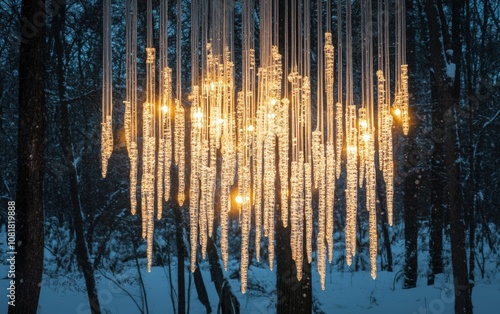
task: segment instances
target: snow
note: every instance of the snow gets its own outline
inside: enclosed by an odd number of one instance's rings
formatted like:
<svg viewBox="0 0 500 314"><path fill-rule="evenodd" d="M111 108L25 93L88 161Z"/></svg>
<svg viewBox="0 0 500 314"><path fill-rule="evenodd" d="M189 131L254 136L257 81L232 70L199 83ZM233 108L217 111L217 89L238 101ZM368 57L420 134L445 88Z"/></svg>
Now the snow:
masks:
<svg viewBox="0 0 500 314"><path fill-rule="evenodd" d="M420 278L417 288L405 290L401 289L401 282L397 281L393 291L393 283L396 272L379 272L376 280L371 279L369 272L347 272L330 271L327 275L326 291L321 291L317 273L313 271L313 295L319 310L325 313L444 313L453 313L454 300L453 285L450 275L437 275L435 286L426 286L425 278ZM69 277L53 278L44 275L38 313L75 313L79 314L90 313L83 278L71 279ZM97 273L99 298L103 313L140 313L138 306L142 305L141 293L137 280L137 270L131 268L113 280L121 283L121 287ZM249 287L254 286L260 289L250 289L244 295L239 292L239 283L237 279L230 280L233 291L239 300L241 313L274 313L276 304L275 272L251 265L249 272ZM167 272L162 267L154 267L151 273L142 272L147 295L149 313L173 313ZM500 308L500 276L476 284L473 290L474 313L492 313L493 309ZM211 279L207 262L201 262L201 269L211 304L213 313L217 313L218 297ZM193 280L191 281L190 292L190 313L205 313L205 309L198 299ZM0 313L7 313L7 297L0 308ZM6 291L8 281L4 278L0 283L0 289ZM6 273L6 265L1 265L0 272ZM188 280L189 272L186 270L186 287L189 287ZM176 290L176 278L172 278ZM109 272L107 276L114 277ZM136 300L137 306L131 297Z"/></svg>
<svg viewBox="0 0 500 314"><path fill-rule="evenodd" d="M404 241L400 239L393 243L394 272L379 271L376 280L372 280L369 271L353 271L344 264L327 265L326 289L321 291L315 259L312 266L313 296L315 313L359 313L382 314L400 313L419 314L454 314L453 278L449 258L445 253L445 274L436 275L434 286L426 286L426 275L429 257L426 251L426 228L422 228L419 238L419 247L424 251L419 251L418 258L419 269L417 287L412 289L402 289L402 276L401 268L404 263ZM46 249L46 261L39 304L38 314L58 313L83 314L90 313L84 280L80 272L60 273L56 275L56 264L47 262L52 258ZM95 273L100 305L104 313L128 314L141 313L141 309L145 310L145 299L142 294L138 271L134 261L126 264L123 271L115 275L110 270ZM230 283L233 292L239 301L241 314L275 313L278 292L276 290L276 272L269 270L266 263L253 261L248 272L248 287L246 295L241 293L239 279L234 276L239 270L239 261L231 258L228 264L228 271L223 273ZM171 279L167 267L153 267L149 274L146 270L146 260L140 260L140 270L144 283L149 313L174 313L169 281L173 284L173 298L177 303L177 260L172 256L171 263ZM482 262L485 270L483 278L477 266L475 284L472 297L475 314L497 313L500 306L500 276L498 255L490 252L485 246L485 258ZM206 313L205 308L199 300L191 273L187 262L185 271L186 301L191 313ZM219 299L211 278L208 260L199 263L213 313L217 313ZM8 284L5 241L1 241L0 256L4 262L0 264L0 291L7 291ZM7 313L7 298L5 293L0 308L0 314ZM444 250L449 252L450 241L444 241ZM5 239L5 230L0 235L0 239ZM340 249L334 254L341 254Z"/></svg>
<svg viewBox="0 0 500 314"><path fill-rule="evenodd" d="M456 79L455 78L456 68L456 64L451 62L447 63L446 64L446 75L452 80Z"/></svg>

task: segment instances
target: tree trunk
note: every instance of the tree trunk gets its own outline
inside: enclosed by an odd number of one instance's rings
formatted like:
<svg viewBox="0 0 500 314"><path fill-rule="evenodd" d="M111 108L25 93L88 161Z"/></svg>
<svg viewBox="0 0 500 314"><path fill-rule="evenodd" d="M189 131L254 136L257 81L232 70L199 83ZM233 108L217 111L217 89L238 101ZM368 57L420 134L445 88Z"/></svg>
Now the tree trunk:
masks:
<svg viewBox="0 0 500 314"><path fill-rule="evenodd" d="M232 292L230 284L224 276L220 263L220 259L215 245L216 233L217 228L213 225L213 231L207 242L207 251L209 258L211 276L218 294L219 296L219 307L222 313L227 313L234 314L239 313L239 303L238 301ZM220 215L221 208L220 195L221 188L220 184L221 180L222 158L220 150L217 150L216 157L216 181L214 205L214 218Z"/></svg>
<svg viewBox="0 0 500 314"><path fill-rule="evenodd" d="M419 200L418 185L419 180L418 176L418 172L414 171L407 176L405 180L404 209L404 214L405 228L404 232L405 238L405 254L404 277L403 289L415 288L417 283L418 268L418 264L417 260L418 256L417 244L418 234L418 198Z"/></svg>
<svg viewBox="0 0 500 314"><path fill-rule="evenodd" d="M44 234L43 225L43 192L44 152L46 144L46 101L44 91L45 85L46 21L33 20L42 11L38 5L45 7L45 1L23 0L21 11L21 35L19 73L19 109L18 140L18 172L16 196L16 232L15 249L17 253L15 257L15 279L11 279L9 287L14 280L15 288L15 306L9 306L9 313L36 313L39 299L43 269Z"/></svg>
<svg viewBox="0 0 500 314"><path fill-rule="evenodd" d="M380 202L378 208L380 215L378 215L378 219L382 230L382 236L383 246L385 250L387 259L387 265L381 265L381 270L386 270L392 272L393 261L391 244L390 242L389 229L387 217L387 212L386 208L387 200L385 190L385 184L383 180L383 176L381 171L377 169L377 186L376 184L377 192L377 197Z"/></svg>
<svg viewBox="0 0 500 314"><path fill-rule="evenodd" d="M61 114L61 122L62 148L64 155L70 183L70 195L72 206L72 216L75 229L76 239L76 254L78 263L82 270L85 280L91 313L101 313L95 281L94 272L85 241L82 214L82 209L80 203L80 198L77 173L75 162L74 153L72 147L71 132L69 122L69 106L66 100L66 92L64 66L64 53L63 49L66 7L65 1L61 1L59 12L53 17L54 45L57 61L56 67L58 83L58 92Z"/></svg>
<svg viewBox="0 0 500 314"><path fill-rule="evenodd" d="M433 101L432 110L432 137L434 148L432 155L431 166L431 201L429 231L429 250L430 258L429 263L430 269L428 275L427 284L433 286L435 275L443 272L443 262L442 258L443 242L443 227L444 223L445 199L446 191L443 191L445 185L443 171L443 135L442 122L443 120L442 105L439 101L439 91L436 85L436 73L431 70L431 96Z"/></svg>
<svg viewBox="0 0 500 314"><path fill-rule="evenodd" d="M210 266L211 276L220 299L220 307L223 313L239 314L239 303L237 299L232 292L230 284L224 276L219 261L220 260L218 255L216 246L212 237L208 237L207 242L207 250Z"/></svg>
<svg viewBox="0 0 500 314"><path fill-rule="evenodd" d="M431 65L435 75L434 83L440 96L436 99L443 109L443 119L440 126L443 131L444 148L443 165L446 169L446 182L448 201L452 260L455 294L455 313L472 313L471 290L468 277L467 257L465 247L465 237L463 217L464 210L462 203L459 168L456 162L457 158L456 136L457 128L455 116L456 111L459 107L460 89L460 63L461 53L460 30L462 1L452 2L452 47L444 47L440 39L443 29L439 24L436 4L431 0L426 0L425 7L428 20L430 41ZM448 75L446 68L446 63L455 65L454 77ZM443 52L451 48L454 53L447 61Z"/></svg>
<svg viewBox="0 0 500 314"><path fill-rule="evenodd" d="M478 189L478 181L476 178L479 172L476 165L475 151L477 147L474 147L475 143L475 136L473 119L476 108L477 99L475 95L475 85L472 81L473 74L472 65L472 51L473 47L471 34L469 27L463 29L466 47L465 56L465 64L467 99L467 103L469 114L468 118L469 134L469 175L469 182L467 194L468 196L468 207L469 209L467 213L469 234L469 281L471 285L471 294L475 279L474 270L475 272L475 266L476 250L475 245L476 213ZM470 4L466 2L466 10L465 25L471 25L470 19L471 15ZM484 10L485 18L487 15L487 10Z"/></svg>
<svg viewBox="0 0 500 314"><path fill-rule="evenodd" d="M205 306L207 313L211 313L212 311L206 288L204 282L201 272L198 266L197 264L197 266L194 273L193 274L195 285L198 295L198 297L201 303Z"/></svg>
<svg viewBox="0 0 500 314"><path fill-rule="evenodd" d="M417 106L410 106L409 114L410 124L410 129L407 142L405 146L405 162L404 169L406 176L404 183L405 189L403 204L404 208L405 240L405 255L404 276L403 289L415 288L417 284L418 272L418 245L419 215L420 201L423 197L421 192L426 181L425 174L420 170L421 162L415 153L420 150L416 142L417 133L419 129L419 121L417 117ZM416 77L416 51L415 32L411 30L417 24L417 20L413 0L406 0L407 16L408 21L406 30L407 34L407 57L410 77L410 81ZM409 84L410 92L410 96L415 94L416 89L414 84ZM410 104L415 103L414 97L411 97Z"/></svg>
<svg viewBox="0 0 500 314"><path fill-rule="evenodd" d="M170 199L174 201L172 203L175 220L176 235L177 257L178 260L177 265L178 287L178 313L186 313L185 290L185 267L186 249L184 243L184 239L182 211L181 207L178 202L178 194L179 190L178 179L178 167L173 164L170 168L171 188L170 195Z"/></svg>
<svg viewBox="0 0 500 314"><path fill-rule="evenodd" d="M276 212L275 239L276 243L275 247L276 267L277 309L277 313L312 313L312 307L311 265L308 263L307 258L303 258L302 276L302 280L298 282L296 274L295 262L292 257L290 242L290 223L288 223L288 228L284 228L281 219L281 209L280 205L283 197L289 202L289 197L281 194L279 169L277 169L275 185L276 193ZM290 13L285 10L287 4L287 0L280 0L278 4L280 25L279 34L279 44L280 54L285 58L285 33L291 34L290 30L285 30L285 19L287 15L290 21ZM288 171L291 172L291 150L289 150L289 158ZM278 164L278 149L276 149L276 164ZM306 242L304 237L304 243L303 254L306 255L305 246ZM284 90L288 85L286 77L285 80ZM287 47L287 54L291 51L290 47ZM291 118L289 118L289 126L291 126ZM291 145L291 138L289 142L289 148Z"/></svg>
<svg viewBox="0 0 500 314"><path fill-rule="evenodd" d="M276 226L276 242L277 286L277 313L312 313L312 297L311 274L311 265L307 262L307 258L303 258L303 272L301 281L297 280L295 264L292 258L290 243L290 226L284 228L282 222L278 219ZM305 246L304 253L305 255Z"/></svg>

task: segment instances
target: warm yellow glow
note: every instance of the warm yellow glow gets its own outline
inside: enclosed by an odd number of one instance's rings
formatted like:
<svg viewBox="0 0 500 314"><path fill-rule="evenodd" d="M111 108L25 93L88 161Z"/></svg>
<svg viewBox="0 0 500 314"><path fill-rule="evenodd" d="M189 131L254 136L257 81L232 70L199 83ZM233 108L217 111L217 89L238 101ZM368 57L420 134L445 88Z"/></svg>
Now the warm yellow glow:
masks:
<svg viewBox="0 0 500 314"><path fill-rule="evenodd" d="M113 138L111 116L108 116L105 118L106 122L102 123L101 144L101 161L102 177L105 178L107 173L108 161L112 153L113 149Z"/></svg>
<svg viewBox="0 0 500 314"><path fill-rule="evenodd" d="M343 120L344 122L343 105L339 101L336 105L335 120L336 120L335 133L336 138L335 141L335 167L336 179L340 178L341 173L342 155L343 142L344 138L343 131Z"/></svg>
<svg viewBox="0 0 500 314"><path fill-rule="evenodd" d="M402 117L402 126L404 135L408 135L409 127L409 118L408 113L409 107L409 103L408 80L408 68L407 64L402 64L401 67L401 93L402 113L401 111Z"/></svg>
<svg viewBox="0 0 500 314"><path fill-rule="evenodd" d="M345 230L346 252L346 257L347 265L351 266L352 258L356 252L356 223L357 201L358 178L357 149L357 134L358 132L356 126L356 105L349 105L347 108L347 121L346 125L347 145L347 178L346 197L347 201L346 212L346 225Z"/></svg>
<svg viewBox="0 0 500 314"><path fill-rule="evenodd" d="M174 119L175 126L174 130L175 130L174 138L175 148L175 162L178 166L179 170L178 175L179 189L178 196L178 202L181 207L185 199L185 195L184 191L185 187L185 144L185 128L184 109L182 105L180 100L177 99L175 109L175 121Z"/></svg>
<svg viewBox="0 0 500 314"><path fill-rule="evenodd" d="M241 195L237 195L235 198L235 201L236 203L241 205L243 202L243 197Z"/></svg>
<svg viewBox="0 0 500 314"><path fill-rule="evenodd" d="M281 102L281 107L279 108L278 129L277 134L278 132L279 165L279 169L281 185L281 216L281 220L285 229L288 225L288 212L289 208L288 203L288 198L290 194L289 183L289 142L289 128L288 130L289 122L289 99L283 98Z"/></svg>
<svg viewBox="0 0 500 314"><path fill-rule="evenodd" d="M130 145L130 151L129 155L130 161L130 193L131 211L132 215L135 215L136 211L137 203L137 197L136 193L137 187L137 158L138 156L137 145L135 142L131 142Z"/></svg>
<svg viewBox="0 0 500 314"><path fill-rule="evenodd" d="M352 54L352 36L339 37L338 63L334 64L334 50L330 28L324 34L324 46L311 49L311 9L300 2L291 2L290 7L300 13L289 20L289 45L283 48L283 57L276 43L280 37L274 1L261 1L261 11L269 13L259 16L259 38L254 38L254 0L243 0L242 56L232 56L235 35L226 25L234 25L234 8L225 2L211 2L209 6L227 13L223 19L214 19L213 13L201 12L193 7L192 22L198 23L203 20L200 14L207 14L207 28L193 25L201 33L192 35L192 71L191 93L185 98L181 87L183 66L178 49L176 79L177 88L174 96L166 42L160 40L160 59L158 63L155 49L148 43L146 51L145 100L140 113L137 107L137 56L132 47L137 46L132 23L127 20L126 75L127 79L124 118L125 143L130 160L130 201L132 214L136 212L138 186L142 211L142 235L147 241L146 249L148 270L152 267L154 218L161 219L163 206L170 194L170 170L172 162L177 163L179 192L175 197L181 206L189 199L191 271L195 271L199 247L202 257L206 258L208 238L220 234L220 247L224 270L228 268L229 232L232 224L229 215L232 208L238 208L241 237L241 292L246 291L251 245L255 247L255 257L259 262L262 248L272 271L274 263L274 228L277 220L290 229L290 244L298 280L301 280L304 257L311 264L316 257L321 288L325 290L326 260L333 261L334 209L335 205L335 185L345 165L346 184L345 197L346 202L345 243L347 265L351 264L356 251L356 236L358 192L366 192L366 207L369 212L369 226L371 275L375 279L377 250L376 182L375 159L379 163L386 189L388 220L391 226L393 221L394 175L392 136L393 119L400 121L405 136L409 128L408 68L402 58L396 63L396 85L395 98L392 104L390 85L384 78L384 72L390 78L388 48L380 49L377 75L378 83L373 85L373 45L369 27L361 31L367 44L362 48L365 58L361 72L363 93L354 97ZM106 61L103 76L103 108L101 160L102 173L105 177L113 146L110 62ZM371 25L371 17L366 4L361 2L361 12L367 27ZM155 86L156 63L160 65L159 87ZM336 66L338 70L338 92L333 91ZM351 35L351 20L339 18L340 26L345 22ZM241 73L236 74L234 60L241 60ZM160 39L169 37L161 34L165 21L160 18ZM402 42L398 41L397 58L403 53ZM362 106L353 105L354 98L361 98ZM137 144L140 140L143 156L138 156ZM215 211L215 199L220 200L220 211ZM318 199L313 212L313 191ZM130 8L126 18L138 14ZM159 5L166 9L167 0L161 0ZM148 30L148 42L152 41L152 30ZM236 185L239 190L233 194L231 187ZM137 178L140 163L142 178ZM192 113L186 117L184 106ZM342 58L344 43L347 57ZM316 58L310 56L312 50L316 50ZM310 70L317 68L317 76ZM373 87L379 88L374 96ZM387 34L382 40L389 42ZM160 97L155 101L157 89ZM322 26L317 25L320 35ZM220 229L213 224L219 222Z"/></svg>
<svg viewBox="0 0 500 314"><path fill-rule="evenodd" d="M362 129L367 129L368 125L367 121L364 119L362 120L360 120L359 124Z"/></svg>
<svg viewBox="0 0 500 314"><path fill-rule="evenodd" d="M200 120L203 118L203 113L200 111L195 111L194 116L195 119Z"/></svg>
<svg viewBox="0 0 500 314"><path fill-rule="evenodd" d="M113 107L112 94L112 55L111 32L111 0L103 1L103 58L104 62L103 66L102 83L103 88L102 93L102 111L101 134L101 174L104 179L106 177L108 162L113 150L113 139L112 116ZM127 134L127 129L125 131Z"/></svg>

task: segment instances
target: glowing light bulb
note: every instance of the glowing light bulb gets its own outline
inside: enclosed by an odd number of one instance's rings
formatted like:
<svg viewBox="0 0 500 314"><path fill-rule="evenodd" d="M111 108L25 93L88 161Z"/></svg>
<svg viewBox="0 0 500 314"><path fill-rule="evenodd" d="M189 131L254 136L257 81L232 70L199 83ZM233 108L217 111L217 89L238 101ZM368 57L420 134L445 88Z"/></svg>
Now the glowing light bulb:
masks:
<svg viewBox="0 0 500 314"><path fill-rule="evenodd" d="M274 98L271 98L270 101L270 105L274 106L277 102L278 101Z"/></svg>
<svg viewBox="0 0 500 314"><path fill-rule="evenodd" d="M242 204L243 202L243 197L241 195L237 195L235 198L235 202L238 204Z"/></svg>
<svg viewBox="0 0 500 314"><path fill-rule="evenodd" d="M363 136L363 140L366 142L368 142L370 139L370 135L368 134L364 134Z"/></svg>
<svg viewBox="0 0 500 314"><path fill-rule="evenodd" d="M365 129L369 126L368 125L367 121L363 119L364 120L360 120L359 124L361 128Z"/></svg>
<svg viewBox="0 0 500 314"><path fill-rule="evenodd" d="M247 128L247 131L252 132L254 131L254 126L253 125L249 125Z"/></svg>
<svg viewBox="0 0 500 314"><path fill-rule="evenodd" d="M195 119L200 120L203 118L203 113L200 111L198 111L194 113L194 117Z"/></svg>
<svg viewBox="0 0 500 314"><path fill-rule="evenodd" d="M169 112L169 109L167 105L163 105L162 108L163 113L165 113L165 114Z"/></svg>
<svg viewBox="0 0 500 314"><path fill-rule="evenodd" d="M394 114L399 117L401 114L401 109L397 108L394 109Z"/></svg>

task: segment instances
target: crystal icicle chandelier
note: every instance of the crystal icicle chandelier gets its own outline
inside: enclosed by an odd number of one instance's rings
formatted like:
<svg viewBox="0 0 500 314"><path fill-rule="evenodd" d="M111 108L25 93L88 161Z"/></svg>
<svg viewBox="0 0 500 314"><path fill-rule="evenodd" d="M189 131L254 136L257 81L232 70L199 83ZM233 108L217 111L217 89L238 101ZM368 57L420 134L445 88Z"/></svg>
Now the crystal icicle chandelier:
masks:
<svg viewBox="0 0 500 314"><path fill-rule="evenodd" d="M356 227L359 192L365 192L369 223L371 276L376 278L377 234L376 161L384 177L387 200L388 223L393 224L393 120L401 122L403 134L408 134L408 69L405 56L405 1L396 0L396 57L394 102L391 107L391 74L389 68L389 0L378 0L377 18L378 50L376 86L374 80L372 17L372 0L361 0L361 105L355 105L353 90L352 9L350 0L345 3L345 39L343 35L342 1L337 0L337 49L333 44L330 2L316 1L317 12L326 12L326 20L318 13L317 73L313 80L311 70L311 0L285 1L285 12L279 12L278 0L262 0L259 6L259 37L255 39L254 0L242 0L242 71L235 75L234 51L235 33L234 25L235 7L229 0L191 1L191 83L189 97L182 97L182 0L177 0L175 90L172 70L168 65L167 0L161 0L159 14L159 94L156 100L156 50L153 44L153 17L152 0L147 0L146 39L146 98L141 111L137 104L137 0L126 0L126 89L124 126L127 149L130 160L130 194L131 212L135 215L137 204L136 192L138 167L142 163L142 176L140 186L142 234L147 241L148 270L152 268L154 217L161 220L164 203L170 198L171 184L177 184L179 193L172 200L181 206L189 199L191 271L195 271L198 248L205 258L208 238L215 234L214 222L219 220L222 260L226 271L229 258L228 252L229 212L238 210L241 233L241 292L246 291L251 229L255 230L255 258L261 259L262 237L267 237L267 253L270 270L274 263L274 228L278 218L285 228L290 228L290 244L298 281L302 278L303 259L313 262L313 248L315 239L321 287L325 289L326 261L333 262L334 208L342 210L335 200L335 186L342 173L342 162L346 163L345 247L348 266L356 253ZM111 0L104 3L102 134L102 176L106 176L107 162L113 150L111 68ZM170 170L173 163L178 168L178 182L171 182ZM335 103L335 51L337 51L337 99ZM284 42L280 42L280 20L284 16ZM214 206L215 196L220 197L220 210ZM139 160L138 139L142 137L142 148ZM313 239L313 227L317 223L317 237ZM138 127L138 114L142 116L142 128ZM186 159L186 147L190 149L190 159ZM259 39L258 62L255 45ZM185 136L189 124L191 137ZM190 165L189 179L185 168ZM317 209L312 203L317 196ZM237 182L237 192L231 191ZM317 115L313 120L313 106Z"/></svg>

